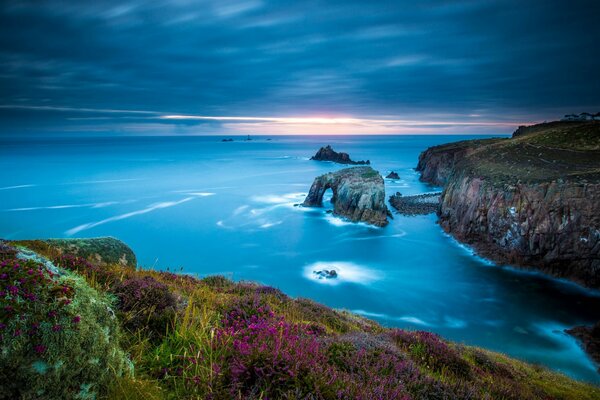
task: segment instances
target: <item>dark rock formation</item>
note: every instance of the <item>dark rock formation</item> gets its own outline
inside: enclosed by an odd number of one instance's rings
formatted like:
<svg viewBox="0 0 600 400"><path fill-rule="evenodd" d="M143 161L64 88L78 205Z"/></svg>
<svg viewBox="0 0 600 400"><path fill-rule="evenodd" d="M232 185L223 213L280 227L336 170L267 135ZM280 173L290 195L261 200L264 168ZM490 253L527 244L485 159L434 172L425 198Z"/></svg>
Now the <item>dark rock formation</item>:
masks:
<svg viewBox="0 0 600 400"><path fill-rule="evenodd" d="M388 223L387 216L391 215L385 204L385 191L383 179L379 173L370 167L356 167L344 169L316 177L302 206L311 207L321 207L323 196L327 189L331 188L333 193L332 202L334 206L334 214L347 218L355 222L364 222L378 226L384 226Z"/></svg>
<svg viewBox="0 0 600 400"><path fill-rule="evenodd" d="M404 196L399 192L389 198L390 204L397 210L399 214L410 216L428 214L437 212L439 208L441 192L424 194L411 196Z"/></svg>
<svg viewBox="0 0 600 400"><path fill-rule="evenodd" d="M225 138L220 141L224 142L233 142L233 139L231 138Z"/></svg>
<svg viewBox="0 0 600 400"><path fill-rule="evenodd" d="M578 326L564 331L579 340L583 348L594 361L597 365L600 365L600 321L593 326ZM600 372L600 366L597 371Z"/></svg>
<svg viewBox="0 0 600 400"><path fill-rule="evenodd" d="M386 179L389 179L396 180L400 179L400 177L395 171L391 171L386 177Z"/></svg>
<svg viewBox="0 0 600 400"><path fill-rule="evenodd" d="M369 165L371 161L355 161L351 160L348 154L343 152L338 153L334 151L330 145L325 147L321 147L317 153L310 160L323 161L329 161L338 163L342 164L361 165Z"/></svg>
<svg viewBox="0 0 600 400"><path fill-rule="evenodd" d="M333 269L329 270L325 269L323 270L313 271L313 272L317 277L319 279L334 279L338 277L338 276L337 272Z"/></svg>
<svg viewBox="0 0 600 400"><path fill-rule="evenodd" d="M120 265L124 267L135 269L137 265L135 253L126 244L116 238L108 237L100 238L76 239L58 239L36 240L11 241L11 243L24 246L32 250L45 255L58 255L66 253L82 257L97 265L102 266L110 264Z"/></svg>
<svg viewBox="0 0 600 400"><path fill-rule="evenodd" d="M420 159L420 170L429 172L423 179L436 183L447 181L442 197L439 214L441 227L458 239L471 245L482 255L498 262L537 269L555 276L572 280L589 287L600 288L600 123L553 123L519 129L519 135L507 140L461 142L427 150ZM444 155L444 148L448 149L448 154Z"/></svg>

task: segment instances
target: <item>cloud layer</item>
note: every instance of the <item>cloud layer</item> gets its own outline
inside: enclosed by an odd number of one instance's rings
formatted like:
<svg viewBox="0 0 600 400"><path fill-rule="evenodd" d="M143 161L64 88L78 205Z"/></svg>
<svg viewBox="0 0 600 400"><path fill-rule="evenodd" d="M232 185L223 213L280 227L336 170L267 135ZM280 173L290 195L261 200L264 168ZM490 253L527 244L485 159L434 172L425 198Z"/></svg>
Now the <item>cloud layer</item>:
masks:
<svg viewBox="0 0 600 400"><path fill-rule="evenodd" d="M481 1L472 0L415 2L401 1L334 1L186 0L145 2L132 0L92 2L25 1L0 3L0 124L6 134L84 132L127 134L296 133L316 129L328 133L509 132L512 124L554 118L568 112L600 111L600 53L598 49L600 3L594 0L565 2L533 0L525 2L513 0ZM338 118L337 122L323 122L322 118ZM193 118L164 118L175 115Z"/></svg>

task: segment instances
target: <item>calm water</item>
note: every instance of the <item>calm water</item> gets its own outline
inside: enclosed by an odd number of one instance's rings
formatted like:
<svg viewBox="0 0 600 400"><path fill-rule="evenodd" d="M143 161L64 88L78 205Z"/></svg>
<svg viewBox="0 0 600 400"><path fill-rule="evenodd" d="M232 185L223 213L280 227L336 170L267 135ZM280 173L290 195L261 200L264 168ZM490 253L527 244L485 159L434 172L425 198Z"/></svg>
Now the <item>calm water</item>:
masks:
<svg viewBox="0 0 600 400"><path fill-rule="evenodd" d="M290 137L221 143L219 138L135 138L0 142L0 237L12 239L23 238L116 236L131 245L143 267L180 269L198 275L224 274L238 280L255 280L281 289L292 296L308 297L333 307L348 309L375 319L386 325L431 330L453 340L486 347L559 370L579 379L600 383L600 378L593 365L572 339L561 331L565 328L600 320L600 297L572 285L493 265L477 257L442 232L433 215L414 217L396 216L388 227L381 229L344 222L321 210L310 210L292 206L303 200L314 177L342 166L307 160L321 145L332 144L335 149L349 152L354 159L370 159L374 168L385 174L394 169L402 178L396 182L386 182L387 193L418 194L438 189L419 182L413 169L419 153L429 146L465 138L454 136L403 136L361 138ZM312 271L320 266L337 268L339 280L314 280Z"/></svg>

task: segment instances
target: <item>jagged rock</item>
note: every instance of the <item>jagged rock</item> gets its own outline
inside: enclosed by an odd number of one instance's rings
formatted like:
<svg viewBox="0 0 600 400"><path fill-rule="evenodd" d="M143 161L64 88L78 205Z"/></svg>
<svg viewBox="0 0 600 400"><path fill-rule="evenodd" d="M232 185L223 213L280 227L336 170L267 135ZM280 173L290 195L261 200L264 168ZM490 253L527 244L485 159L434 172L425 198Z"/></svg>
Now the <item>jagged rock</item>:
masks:
<svg viewBox="0 0 600 400"><path fill-rule="evenodd" d="M518 129L512 139L460 142L429 149L421 155L418 169L423 172L422 179L436 184L445 183L439 214L440 226L459 240L469 244L484 256L498 262L539 270L557 277L569 279L591 288L600 288L600 123L560 123L554 122Z"/></svg>
<svg viewBox="0 0 600 400"><path fill-rule="evenodd" d="M389 198L390 204L397 210L399 214L410 216L417 215L423 215L437 212L439 208L439 204L441 192L424 194L411 196L404 196L399 192Z"/></svg>
<svg viewBox="0 0 600 400"><path fill-rule="evenodd" d="M391 171L386 177L386 179L389 179L396 180L400 179L399 175L395 171Z"/></svg>
<svg viewBox="0 0 600 400"><path fill-rule="evenodd" d="M370 165L370 161L355 161L351 160L348 154L343 152L335 152L330 145L325 147L321 147L317 153L310 160L323 161L330 161L342 164L361 165Z"/></svg>
<svg viewBox="0 0 600 400"><path fill-rule="evenodd" d="M334 215L342 216L356 222L364 222L378 226L384 226L388 223L387 216L391 215L385 204L385 191L383 179L379 173L370 167L355 167L340 170L336 172L328 173L320 176L315 179L302 206L313 207L321 207L323 196L327 189L331 188L333 192L332 202L334 206Z"/></svg>

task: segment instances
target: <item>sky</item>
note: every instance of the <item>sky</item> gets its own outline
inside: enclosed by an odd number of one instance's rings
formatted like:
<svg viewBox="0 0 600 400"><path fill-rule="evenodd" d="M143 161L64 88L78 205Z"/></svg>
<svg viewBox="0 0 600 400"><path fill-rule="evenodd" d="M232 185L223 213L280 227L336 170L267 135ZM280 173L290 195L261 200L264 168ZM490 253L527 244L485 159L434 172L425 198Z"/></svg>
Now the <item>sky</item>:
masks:
<svg viewBox="0 0 600 400"><path fill-rule="evenodd" d="M600 112L600 1L592 0L555 1L551 0L368 1L258 0L86 1L0 0L0 136L138 135L353 134L510 134L518 125L557 119L570 112Z"/></svg>

